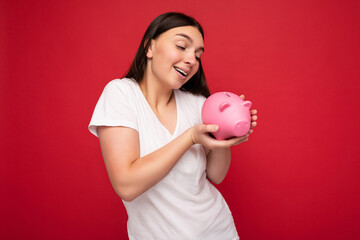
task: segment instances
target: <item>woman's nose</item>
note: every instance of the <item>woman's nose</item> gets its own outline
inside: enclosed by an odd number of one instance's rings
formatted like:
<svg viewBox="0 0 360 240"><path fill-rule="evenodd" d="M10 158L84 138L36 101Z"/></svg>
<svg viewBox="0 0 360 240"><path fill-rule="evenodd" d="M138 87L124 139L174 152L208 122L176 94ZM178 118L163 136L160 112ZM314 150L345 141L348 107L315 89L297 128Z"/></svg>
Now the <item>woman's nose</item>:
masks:
<svg viewBox="0 0 360 240"><path fill-rule="evenodd" d="M196 61L196 57L194 53L188 53L190 54L186 54L185 59L184 61L189 64L191 65L195 65L197 60Z"/></svg>

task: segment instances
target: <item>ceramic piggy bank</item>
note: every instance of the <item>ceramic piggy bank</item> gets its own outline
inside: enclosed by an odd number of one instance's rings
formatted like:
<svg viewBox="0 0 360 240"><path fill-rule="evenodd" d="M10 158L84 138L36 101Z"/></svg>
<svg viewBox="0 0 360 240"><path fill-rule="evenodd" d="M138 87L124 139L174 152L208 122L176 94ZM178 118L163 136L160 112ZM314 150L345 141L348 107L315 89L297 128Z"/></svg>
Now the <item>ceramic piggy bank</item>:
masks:
<svg viewBox="0 0 360 240"><path fill-rule="evenodd" d="M201 114L203 123L206 124L215 124L219 126L219 130L213 134L216 139L221 140L228 139L234 137L239 137L247 134L250 129L251 119L250 111L249 110L252 104L250 101L245 101L237 95L229 92L219 92L214 94L207 98L203 105Z"/></svg>

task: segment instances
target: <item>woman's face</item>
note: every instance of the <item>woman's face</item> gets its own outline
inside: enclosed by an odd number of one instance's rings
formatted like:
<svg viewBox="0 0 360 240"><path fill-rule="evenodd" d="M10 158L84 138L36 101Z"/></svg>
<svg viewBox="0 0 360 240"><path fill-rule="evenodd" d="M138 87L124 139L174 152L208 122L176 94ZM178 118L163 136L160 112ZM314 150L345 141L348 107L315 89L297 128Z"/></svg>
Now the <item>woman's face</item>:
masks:
<svg viewBox="0 0 360 240"><path fill-rule="evenodd" d="M184 26L170 29L158 36L157 38L152 40L147 53L148 63L147 61L148 66L146 71L147 77L150 77L171 89L178 89L185 83L198 71L200 58L204 51L204 45L202 36L198 29L192 26Z"/></svg>

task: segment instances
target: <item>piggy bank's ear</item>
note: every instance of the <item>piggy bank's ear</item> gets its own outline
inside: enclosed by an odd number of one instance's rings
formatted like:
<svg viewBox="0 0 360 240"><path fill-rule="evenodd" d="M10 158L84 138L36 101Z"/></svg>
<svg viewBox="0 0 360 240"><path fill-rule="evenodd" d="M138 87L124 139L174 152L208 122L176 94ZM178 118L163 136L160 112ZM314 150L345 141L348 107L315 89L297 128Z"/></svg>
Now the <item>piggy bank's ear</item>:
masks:
<svg viewBox="0 0 360 240"><path fill-rule="evenodd" d="M222 112L231 105L228 103L221 103L219 107L220 112Z"/></svg>
<svg viewBox="0 0 360 240"><path fill-rule="evenodd" d="M242 106L249 108L251 107L252 103L249 101L244 101L242 104Z"/></svg>

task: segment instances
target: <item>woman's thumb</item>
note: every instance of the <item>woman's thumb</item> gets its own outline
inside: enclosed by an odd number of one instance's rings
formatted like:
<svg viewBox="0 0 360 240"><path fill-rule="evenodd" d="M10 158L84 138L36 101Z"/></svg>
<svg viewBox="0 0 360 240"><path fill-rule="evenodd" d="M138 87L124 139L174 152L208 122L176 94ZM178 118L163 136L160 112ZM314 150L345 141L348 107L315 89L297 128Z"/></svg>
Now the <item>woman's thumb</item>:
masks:
<svg viewBox="0 0 360 240"><path fill-rule="evenodd" d="M207 132L214 132L218 131L219 127L218 125L207 125Z"/></svg>

